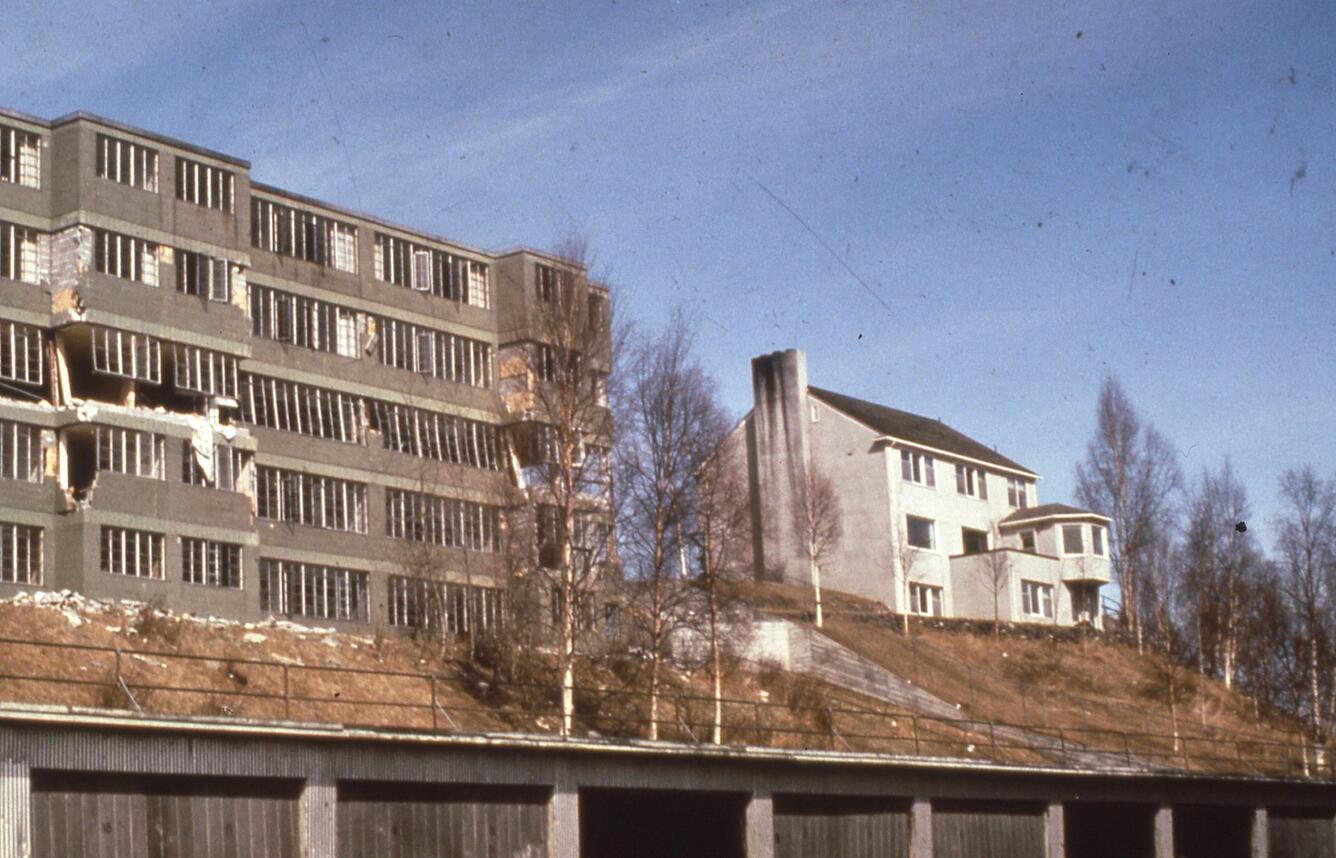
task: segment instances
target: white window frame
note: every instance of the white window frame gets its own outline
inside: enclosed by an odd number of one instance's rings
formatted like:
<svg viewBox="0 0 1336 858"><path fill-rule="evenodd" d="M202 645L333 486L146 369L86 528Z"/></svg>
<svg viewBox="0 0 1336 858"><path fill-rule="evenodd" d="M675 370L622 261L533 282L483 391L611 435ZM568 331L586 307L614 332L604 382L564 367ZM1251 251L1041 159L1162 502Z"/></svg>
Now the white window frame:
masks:
<svg viewBox="0 0 1336 858"><path fill-rule="evenodd" d="M38 526L0 521L0 582L13 584L42 585L43 575L44 528Z"/></svg>
<svg viewBox="0 0 1336 858"><path fill-rule="evenodd" d="M182 579L185 583L227 589L243 589L244 563L243 547L239 544L222 542L191 537L183 537L181 541L182 549Z"/></svg>
<svg viewBox="0 0 1336 858"><path fill-rule="evenodd" d="M0 125L0 180L31 188L40 188L40 183L42 137L36 133L5 125Z"/></svg>
<svg viewBox="0 0 1336 858"><path fill-rule="evenodd" d="M906 514L905 535L907 545L912 549L927 551L935 551L937 547L936 530L936 521L927 517ZM911 524L915 522L926 523L928 530L929 544L925 546L916 544L912 541L913 537Z"/></svg>
<svg viewBox="0 0 1336 858"><path fill-rule="evenodd" d="M28 385L41 385L44 379L44 339L42 330L37 327L0 319L0 379Z"/></svg>
<svg viewBox="0 0 1336 858"><path fill-rule="evenodd" d="M984 500L988 500L987 481L987 471L977 467L958 462L955 464L956 488L958 494Z"/></svg>
<svg viewBox="0 0 1336 858"><path fill-rule="evenodd" d="M99 133L96 140L97 152L96 172L98 177L156 194L159 189L159 151L143 144Z"/></svg>
<svg viewBox="0 0 1336 858"><path fill-rule="evenodd" d="M1091 551L1093 555L1103 557L1107 556L1107 535L1105 529L1099 525L1091 525Z"/></svg>
<svg viewBox="0 0 1336 858"><path fill-rule="evenodd" d="M943 605L943 598L944 588L938 585L934 585L917 582L909 582L909 613L916 615L939 617L944 616Z"/></svg>
<svg viewBox="0 0 1336 858"><path fill-rule="evenodd" d="M1077 556L1086 554L1084 536L1085 526L1080 524L1065 524L1060 526L1059 535L1061 549L1064 556ZM1080 543L1076 551L1070 550L1068 540L1068 533L1074 533L1076 540Z"/></svg>
<svg viewBox="0 0 1336 858"><path fill-rule="evenodd" d="M24 482L41 483L44 477L41 435L41 428L35 425L0 419L0 479L14 480Z"/></svg>
<svg viewBox="0 0 1336 858"><path fill-rule="evenodd" d="M103 526L101 530L100 568L104 573L158 580L163 580L165 576L164 548L165 538L162 533L117 527Z"/></svg>
<svg viewBox="0 0 1336 858"><path fill-rule="evenodd" d="M1029 507L1029 481L1014 477L1007 477L1008 491L1008 505L1012 508L1025 509Z"/></svg>
<svg viewBox="0 0 1336 858"><path fill-rule="evenodd" d="M901 471L902 481L930 488L936 488L934 459L930 454L907 448L901 448Z"/></svg>
<svg viewBox="0 0 1336 858"><path fill-rule="evenodd" d="M1024 616L1052 619L1054 615L1053 585L1041 582L1028 580L1021 580L1021 609Z"/></svg>

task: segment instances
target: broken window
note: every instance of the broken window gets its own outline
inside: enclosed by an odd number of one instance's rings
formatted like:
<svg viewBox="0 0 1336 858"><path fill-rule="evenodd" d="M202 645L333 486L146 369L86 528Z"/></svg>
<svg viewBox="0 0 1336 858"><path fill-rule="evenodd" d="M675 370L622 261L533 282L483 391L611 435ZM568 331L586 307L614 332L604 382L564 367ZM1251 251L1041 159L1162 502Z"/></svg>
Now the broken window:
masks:
<svg viewBox="0 0 1336 858"><path fill-rule="evenodd" d="M189 390L208 395L235 399L238 393L237 360L233 356L185 344L174 344L174 381L178 389Z"/></svg>
<svg viewBox="0 0 1336 858"><path fill-rule="evenodd" d="M253 459L253 454L247 451L237 449L225 444L215 444L211 467L213 473L206 473L195 453L193 443L188 440L183 442L182 450L183 460L182 481L190 485L210 487L225 491L239 491L240 478Z"/></svg>
<svg viewBox="0 0 1336 858"><path fill-rule="evenodd" d="M368 622L368 573L356 570L266 558L260 560L260 609L281 614L319 619Z"/></svg>
<svg viewBox="0 0 1336 858"><path fill-rule="evenodd" d="M100 327L91 327L94 372L136 379L154 384L161 384L161 346L158 340L147 335Z"/></svg>
<svg viewBox="0 0 1336 858"><path fill-rule="evenodd" d="M1022 614L1047 618L1053 618L1053 589L1052 585L1023 580L1021 584L1022 606Z"/></svg>
<svg viewBox="0 0 1336 858"><path fill-rule="evenodd" d="M252 244L256 247L351 273L357 272L357 227L321 215L257 197L252 197Z"/></svg>
<svg viewBox="0 0 1336 858"><path fill-rule="evenodd" d="M489 306L488 267L485 263L479 262L382 233L376 233L374 271L376 279L436 296L485 308Z"/></svg>
<svg viewBox="0 0 1336 858"><path fill-rule="evenodd" d="M463 634L471 630L483 632L499 627L503 609L503 593L497 588L434 581L422 578L393 575L388 579L388 619L392 626L417 629L435 627L447 634Z"/></svg>
<svg viewBox="0 0 1336 858"><path fill-rule="evenodd" d="M928 487L935 487L935 471L933 459L931 455L903 448L901 452L902 474L903 481L924 485Z"/></svg>
<svg viewBox="0 0 1336 858"><path fill-rule="evenodd" d="M943 615L942 599L943 587L912 582L909 585L909 612L918 615L939 617Z"/></svg>
<svg viewBox="0 0 1336 858"><path fill-rule="evenodd" d="M371 412L374 428L380 432L383 446L387 449L437 461L466 465L489 470L497 470L496 429L493 425L404 405L373 400Z"/></svg>
<svg viewBox="0 0 1336 858"><path fill-rule="evenodd" d="M0 124L0 180L18 184L25 187L38 188L40 184L40 161L41 139L38 134Z"/></svg>
<svg viewBox="0 0 1336 858"><path fill-rule="evenodd" d="M988 499L986 478L986 474L983 470L960 463L955 464L957 493L984 500Z"/></svg>
<svg viewBox="0 0 1336 858"><path fill-rule="evenodd" d="M480 387L490 387L492 379L492 355L490 345L484 342L384 317L377 317L377 328L379 335L379 358L383 365L431 375L448 381Z"/></svg>
<svg viewBox="0 0 1336 858"><path fill-rule="evenodd" d="M164 578L164 534L126 528L103 526L101 530L101 571L109 573L144 578L160 579Z"/></svg>
<svg viewBox="0 0 1336 858"><path fill-rule="evenodd" d="M43 333L38 327L0 319L0 379L31 385L40 385L43 381Z"/></svg>
<svg viewBox="0 0 1336 858"><path fill-rule="evenodd" d="M158 192L158 151L150 147L104 134L97 134L97 176L154 193Z"/></svg>
<svg viewBox="0 0 1336 858"><path fill-rule="evenodd" d="M1028 485L1026 481L1013 477L1007 477L1007 483L1008 503L1010 507L1024 509L1028 507Z"/></svg>
<svg viewBox="0 0 1336 858"><path fill-rule="evenodd" d="M96 435L97 456L96 463L97 470L153 479L164 479L164 436L142 431L108 426L97 426Z"/></svg>
<svg viewBox="0 0 1336 858"><path fill-rule="evenodd" d="M311 349L355 358L359 355L356 311L321 300L301 296L253 283L248 288L252 331L254 335Z"/></svg>
<svg viewBox="0 0 1336 858"><path fill-rule="evenodd" d="M177 271L177 291L221 303L230 303L232 286L230 266L228 260L189 251L177 250L175 254Z"/></svg>
<svg viewBox="0 0 1336 858"><path fill-rule="evenodd" d="M158 245L145 240L98 228L95 232L95 264L98 272L156 287L159 283L158 272Z"/></svg>
<svg viewBox="0 0 1336 858"><path fill-rule="evenodd" d="M178 156L176 160L176 198L207 208L232 213L234 205L234 174L228 170L186 159Z"/></svg>
<svg viewBox="0 0 1336 858"><path fill-rule="evenodd" d="M363 423L364 400L360 397L332 390L244 373L241 378L242 420L251 424L304 435L355 444L366 444L365 427Z"/></svg>
<svg viewBox="0 0 1336 858"><path fill-rule="evenodd" d="M0 522L0 582L19 584L38 585L42 583L43 549L43 528L39 527L14 523Z"/></svg>
<svg viewBox="0 0 1336 858"><path fill-rule="evenodd" d="M27 482L40 483L43 478L42 461L41 430L37 426L0 419L0 479L18 480Z"/></svg>
<svg viewBox="0 0 1336 858"><path fill-rule="evenodd" d="M242 547L236 544L193 538L182 538L182 578L188 583L236 589L242 589Z"/></svg>
<svg viewBox="0 0 1336 858"><path fill-rule="evenodd" d="M500 546L499 523L500 517L499 508L463 500L389 488L386 491L386 534L394 538L449 547L491 552L498 551Z"/></svg>
<svg viewBox="0 0 1336 858"><path fill-rule="evenodd" d="M9 223L0 222L0 277L35 284L39 283L41 272L41 252L40 233L35 230Z"/></svg>
<svg viewBox="0 0 1336 858"><path fill-rule="evenodd" d="M256 468L257 516L266 520L298 524L331 530L367 533L367 484L300 472L264 466Z"/></svg>

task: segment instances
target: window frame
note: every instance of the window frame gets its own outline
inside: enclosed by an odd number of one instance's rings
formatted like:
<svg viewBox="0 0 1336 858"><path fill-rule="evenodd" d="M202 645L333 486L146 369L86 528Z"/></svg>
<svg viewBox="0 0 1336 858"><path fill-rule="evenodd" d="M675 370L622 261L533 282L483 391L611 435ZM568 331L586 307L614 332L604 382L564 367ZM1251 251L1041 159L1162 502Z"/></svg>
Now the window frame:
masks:
<svg viewBox="0 0 1336 858"><path fill-rule="evenodd" d="M1050 620L1054 618L1055 605L1054 600L1054 585L1045 582L1021 579L1021 612L1023 616L1040 618Z"/></svg>
<svg viewBox="0 0 1336 858"><path fill-rule="evenodd" d="M905 537L908 546L917 550L930 551L936 551L936 520L907 513L905 517L906 525ZM914 542L914 524L927 525L928 544L924 545Z"/></svg>
<svg viewBox="0 0 1336 858"><path fill-rule="evenodd" d="M1060 526L1060 542L1063 556L1080 556L1086 554L1084 536L1085 524L1065 524ZM1077 546L1076 550L1071 550L1069 537L1074 533Z"/></svg>

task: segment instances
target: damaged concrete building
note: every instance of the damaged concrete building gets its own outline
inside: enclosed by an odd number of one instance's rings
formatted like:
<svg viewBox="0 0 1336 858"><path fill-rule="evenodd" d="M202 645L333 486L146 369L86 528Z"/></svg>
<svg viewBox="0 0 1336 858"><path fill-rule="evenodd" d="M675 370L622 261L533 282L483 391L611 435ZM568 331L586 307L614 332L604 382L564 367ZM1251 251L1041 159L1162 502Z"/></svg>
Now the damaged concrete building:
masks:
<svg viewBox="0 0 1336 858"><path fill-rule="evenodd" d="M526 249L491 254L252 181L246 161L79 112L53 121L0 110L0 596L22 587L75 590L91 596L156 601L172 609L248 619L280 614L328 623L421 626L434 593L443 593L443 623L452 630L496 620L512 547L502 538L534 445L513 442L541 432L525 391L534 385L535 306L548 299L559 274L585 284L591 316L608 295L557 257ZM423 549L438 552L430 576L412 573Z"/></svg>
<svg viewBox="0 0 1336 858"><path fill-rule="evenodd" d="M806 500L819 473L833 482L841 535L819 550L818 569L823 587L876 600L896 611L922 615L1069 625L1081 622L1101 624L1101 588L1110 581L1107 517L1061 504L1038 504L1037 473L939 421L808 385L806 358L802 351L790 350L757 357L752 362L754 406L730 436L738 462L746 462L752 510L752 556L757 577L810 587L812 558L801 538Z"/></svg>

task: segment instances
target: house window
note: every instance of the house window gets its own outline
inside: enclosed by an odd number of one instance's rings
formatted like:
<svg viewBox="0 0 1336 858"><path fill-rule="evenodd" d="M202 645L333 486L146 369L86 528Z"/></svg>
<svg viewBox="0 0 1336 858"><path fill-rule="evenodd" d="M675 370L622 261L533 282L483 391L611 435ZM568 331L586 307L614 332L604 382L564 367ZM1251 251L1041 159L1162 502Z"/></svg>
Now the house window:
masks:
<svg viewBox="0 0 1336 858"><path fill-rule="evenodd" d="M40 185L40 162L41 138L37 134L6 126L0 125L0 180L37 189Z"/></svg>
<svg viewBox="0 0 1336 858"><path fill-rule="evenodd" d="M191 538L182 538L182 570L183 580L188 583L234 589L242 589L242 550L241 545Z"/></svg>
<svg viewBox="0 0 1336 858"><path fill-rule="evenodd" d="M158 245L144 240L100 229L95 231L95 265L98 272L155 287L159 285L158 268Z"/></svg>
<svg viewBox="0 0 1336 858"><path fill-rule="evenodd" d="M256 514L258 518L344 532L367 533L367 484L271 467L257 467L256 472Z"/></svg>
<svg viewBox="0 0 1336 858"><path fill-rule="evenodd" d="M357 227L321 215L257 197L252 197L252 243L255 247L350 273L357 272Z"/></svg>
<svg viewBox="0 0 1336 858"><path fill-rule="evenodd" d="M588 321L591 332L601 332L607 325L607 299L602 295L592 292L588 295Z"/></svg>
<svg viewBox="0 0 1336 858"><path fill-rule="evenodd" d="M108 573L134 577L160 579L164 577L163 562L164 535L159 533L123 528L103 526L101 530L101 570Z"/></svg>
<svg viewBox="0 0 1336 858"><path fill-rule="evenodd" d="M934 533L935 525L932 520L911 515L906 515L907 527L907 540L909 545L916 548L930 550L934 548Z"/></svg>
<svg viewBox="0 0 1336 858"><path fill-rule="evenodd" d="M539 301L545 303L555 303L557 299L559 274L555 267L541 263L535 263L536 293Z"/></svg>
<svg viewBox="0 0 1336 858"><path fill-rule="evenodd" d="M211 473L206 471L201 465L191 441L183 441L182 450L183 462L182 479L184 483L195 486L210 487L225 491L239 491L239 481L244 471L252 462L254 456L250 452L236 449L224 444L214 444Z"/></svg>
<svg viewBox="0 0 1336 858"><path fill-rule="evenodd" d="M158 153L156 149L100 133L97 137L97 159L96 170L99 177L154 193L158 192Z"/></svg>
<svg viewBox="0 0 1336 858"><path fill-rule="evenodd" d="M96 431L96 470L150 479L164 479L164 437L153 433L108 426L97 426Z"/></svg>
<svg viewBox="0 0 1336 858"><path fill-rule="evenodd" d="M500 517L499 508L457 499L387 488L386 493L386 534L393 538L441 546L489 552L500 551Z"/></svg>
<svg viewBox="0 0 1336 858"><path fill-rule="evenodd" d="M1007 485L1008 503L1010 507L1022 509L1028 508L1028 483L1020 479L1012 477L1007 477Z"/></svg>
<svg viewBox="0 0 1336 858"><path fill-rule="evenodd" d="M237 370L237 359L232 356L184 344L174 344L174 380L177 388L213 396L235 399L238 393Z"/></svg>
<svg viewBox="0 0 1336 858"><path fill-rule="evenodd" d="M42 584L43 548L43 528L34 526L0 522L0 582L35 585Z"/></svg>
<svg viewBox="0 0 1336 858"><path fill-rule="evenodd" d="M962 527L962 541L963 553L967 555L984 553L988 551L988 533L985 531L966 527Z"/></svg>
<svg viewBox="0 0 1336 858"><path fill-rule="evenodd" d="M43 480L42 455L39 427L0 419L0 479L39 483Z"/></svg>
<svg viewBox="0 0 1336 858"><path fill-rule="evenodd" d="M909 586L909 612L918 615L939 617L943 615L942 600L943 587L911 582Z"/></svg>
<svg viewBox="0 0 1336 858"><path fill-rule="evenodd" d="M383 446L387 449L437 461L460 464L493 471L498 470L497 431L494 425L395 403L372 401L370 411L373 428L380 433Z"/></svg>
<svg viewBox="0 0 1336 858"><path fill-rule="evenodd" d="M175 254L177 271L177 291L184 294L189 294L220 303L231 303L231 274L228 260L182 250L177 250Z"/></svg>
<svg viewBox="0 0 1336 858"><path fill-rule="evenodd" d="M467 260L468 287L466 301L469 305L481 308L488 308L490 304L490 296L488 274L488 266L479 262Z"/></svg>
<svg viewBox="0 0 1336 858"><path fill-rule="evenodd" d="M0 277L35 284L39 283L41 270L41 257L42 253L41 234L35 230L13 224L0 222Z"/></svg>
<svg viewBox="0 0 1336 858"><path fill-rule="evenodd" d="M1101 615L1101 609L1099 595L1100 584L1073 583L1069 585L1073 614L1078 622L1096 622Z"/></svg>
<svg viewBox="0 0 1336 858"><path fill-rule="evenodd" d="M360 445L366 443L366 429L364 417L365 400L358 396L303 384L243 373L241 380L241 401L242 421L250 424L308 436Z"/></svg>
<svg viewBox="0 0 1336 858"><path fill-rule="evenodd" d="M487 265L440 250L377 232L374 253L374 276L379 280L451 300L472 304L482 307L488 306L486 285Z"/></svg>
<svg viewBox="0 0 1336 858"><path fill-rule="evenodd" d="M93 327L91 331L94 371L143 381L155 384L161 383L161 346L157 339L144 335L107 328Z"/></svg>
<svg viewBox="0 0 1336 858"><path fill-rule="evenodd" d="M971 467L958 462L955 466L956 476L956 486L959 494L975 497L984 500L988 498L985 472L979 468Z"/></svg>
<svg viewBox="0 0 1336 858"><path fill-rule="evenodd" d="M262 558L260 562L260 609L281 614L328 620L368 622L368 574L362 571L319 565Z"/></svg>
<svg viewBox="0 0 1336 858"><path fill-rule="evenodd" d="M935 476L933 459L930 455L902 448L902 477L906 481L935 488Z"/></svg>
<svg viewBox="0 0 1336 858"><path fill-rule="evenodd" d="M1028 530L1020 533L1021 546L1023 551L1034 553L1037 551L1036 546L1036 533L1032 530Z"/></svg>
<svg viewBox="0 0 1336 858"><path fill-rule="evenodd" d="M490 387L492 379L491 346L484 342L396 320L381 317L377 319L379 338L379 358L383 365L431 375L447 381L479 387Z"/></svg>
<svg viewBox="0 0 1336 858"><path fill-rule="evenodd" d="M333 267L337 270L349 273L357 273L357 231L355 227L345 224L334 222L331 228L330 233L333 249Z"/></svg>
<svg viewBox="0 0 1336 858"><path fill-rule="evenodd" d="M1105 556L1105 532L1103 527L1096 525L1091 527L1092 543L1092 553L1098 556Z"/></svg>
<svg viewBox="0 0 1336 858"><path fill-rule="evenodd" d="M42 331L36 327L8 321L0 320L0 379L31 385L40 385L43 381L43 342Z"/></svg>
<svg viewBox="0 0 1336 858"><path fill-rule="evenodd" d="M1023 580L1021 583L1022 613L1026 615L1048 618L1053 618L1053 589L1052 585Z"/></svg>
<svg viewBox="0 0 1336 858"><path fill-rule="evenodd" d="M537 375L542 382L555 383L558 375L558 365L555 354L555 350L547 344L538 344L537 349Z"/></svg>
<svg viewBox="0 0 1336 858"><path fill-rule="evenodd" d="M179 157L176 157L176 193L177 199L207 208L230 213L234 211L234 175L231 171Z"/></svg>
<svg viewBox="0 0 1336 858"><path fill-rule="evenodd" d="M1064 554L1084 554L1083 535L1083 525L1065 525L1061 527L1062 532L1063 550Z"/></svg>
<svg viewBox="0 0 1336 858"><path fill-rule="evenodd" d="M357 315L353 310L324 301L294 294L253 283L248 288L249 309L253 335L316 350L355 358L359 355Z"/></svg>

